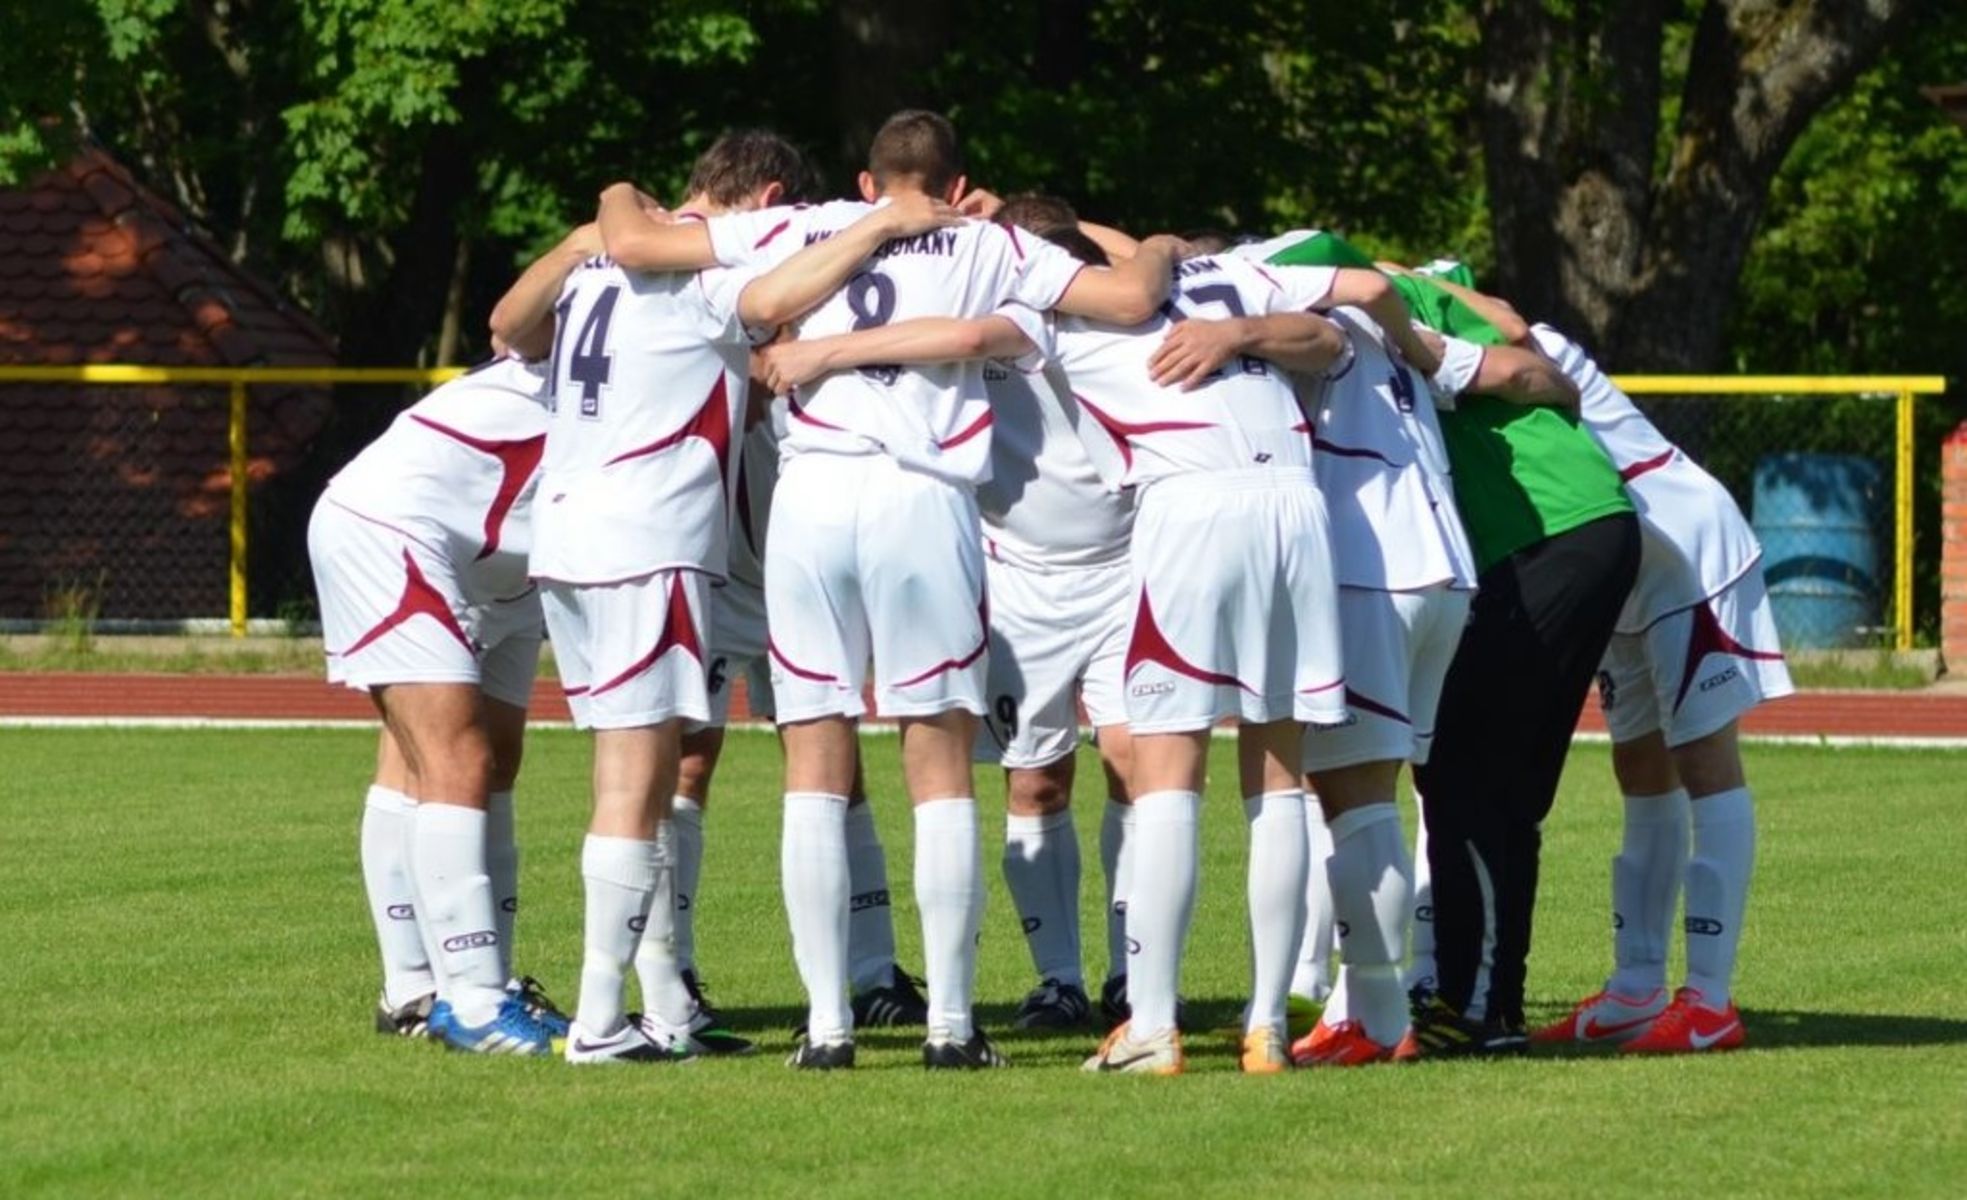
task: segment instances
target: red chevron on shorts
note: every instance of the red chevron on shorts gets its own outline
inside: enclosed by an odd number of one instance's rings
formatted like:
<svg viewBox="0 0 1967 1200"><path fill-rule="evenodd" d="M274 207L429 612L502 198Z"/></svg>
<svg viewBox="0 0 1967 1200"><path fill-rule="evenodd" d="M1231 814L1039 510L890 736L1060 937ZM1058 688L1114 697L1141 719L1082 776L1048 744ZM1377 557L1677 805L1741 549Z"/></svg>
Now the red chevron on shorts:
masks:
<svg viewBox="0 0 1967 1200"><path fill-rule="evenodd" d="M645 655L620 674L604 683L594 686L588 695L596 696L622 685L649 669L669 651L680 648L702 663L704 658L694 621L682 583L681 574L672 576L663 631L654 647Z"/></svg>
<svg viewBox="0 0 1967 1200"><path fill-rule="evenodd" d="M1151 663L1198 681L1220 686L1235 687L1255 695L1257 691L1231 675L1206 670L1186 660L1171 644L1158 626L1145 588L1143 587L1125 663L1125 676L1130 677L1139 666Z"/></svg>
<svg viewBox="0 0 1967 1200"><path fill-rule="evenodd" d="M416 615L425 615L437 620L469 652L476 653L468 637L458 622L446 598L428 581L406 548L402 553L406 576L403 592L395 609L343 651L335 652L340 657L347 657L363 649Z"/></svg>
<svg viewBox="0 0 1967 1200"><path fill-rule="evenodd" d="M1682 678L1672 709L1677 712L1694 683L1696 671L1703 660L1714 654L1722 654L1756 661L1782 661L1784 656L1779 652L1757 650L1740 644L1721 628L1709 602L1705 601L1694 608Z"/></svg>

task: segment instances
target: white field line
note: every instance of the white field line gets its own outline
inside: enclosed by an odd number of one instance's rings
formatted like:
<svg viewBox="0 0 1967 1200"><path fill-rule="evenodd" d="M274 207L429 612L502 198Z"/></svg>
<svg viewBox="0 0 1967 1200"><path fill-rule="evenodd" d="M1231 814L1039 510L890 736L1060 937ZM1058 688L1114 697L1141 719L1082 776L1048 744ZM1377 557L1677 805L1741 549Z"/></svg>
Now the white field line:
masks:
<svg viewBox="0 0 1967 1200"><path fill-rule="evenodd" d="M0 716L0 729L92 728L97 729L327 730L378 729L381 723L373 719L294 719L266 718L67 716ZM1752 745L1967 751L1967 736L1835 735L1744 735L1739 740ZM860 725L862 733L887 737L898 732L893 722L863 721ZM568 731L574 727L567 721L533 721L527 728L537 731ZM1610 736L1602 732L1578 732L1572 737L1575 742L1607 744ZM773 728L767 721L733 722L730 728L763 732ZM1228 739L1236 734L1232 726L1212 729L1213 738ZM1091 728L1082 726L1082 735L1090 736Z"/></svg>

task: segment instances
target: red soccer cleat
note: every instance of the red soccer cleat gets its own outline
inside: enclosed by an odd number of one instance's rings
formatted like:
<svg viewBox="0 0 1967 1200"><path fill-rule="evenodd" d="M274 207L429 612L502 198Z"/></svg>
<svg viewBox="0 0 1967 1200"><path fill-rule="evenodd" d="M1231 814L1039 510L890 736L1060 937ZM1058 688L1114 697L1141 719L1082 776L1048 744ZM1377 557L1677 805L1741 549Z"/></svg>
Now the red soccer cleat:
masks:
<svg viewBox="0 0 1967 1200"><path fill-rule="evenodd" d="M1682 987L1675 993L1674 1000L1644 1032L1621 1047L1621 1053L1644 1054L1692 1053L1736 1049L1745 1043L1745 1031L1736 1006L1730 1001L1725 1010L1717 1011L1703 1005L1701 994L1692 988Z"/></svg>
<svg viewBox="0 0 1967 1200"><path fill-rule="evenodd" d="M1329 1066L1356 1066L1392 1061L1397 1057L1397 1048L1380 1044L1368 1037L1361 1022L1346 1019L1334 1027L1321 1022L1308 1034L1291 1045L1291 1060L1300 1067ZM1411 1040L1411 1032L1400 1040L1399 1048L1406 1048Z"/></svg>
<svg viewBox="0 0 1967 1200"><path fill-rule="evenodd" d="M1530 1040L1538 1044L1606 1044L1627 1042L1645 1032L1669 1007L1664 989L1657 989L1646 997L1630 997L1603 990L1577 1003L1563 1019L1533 1031Z"/></svg>

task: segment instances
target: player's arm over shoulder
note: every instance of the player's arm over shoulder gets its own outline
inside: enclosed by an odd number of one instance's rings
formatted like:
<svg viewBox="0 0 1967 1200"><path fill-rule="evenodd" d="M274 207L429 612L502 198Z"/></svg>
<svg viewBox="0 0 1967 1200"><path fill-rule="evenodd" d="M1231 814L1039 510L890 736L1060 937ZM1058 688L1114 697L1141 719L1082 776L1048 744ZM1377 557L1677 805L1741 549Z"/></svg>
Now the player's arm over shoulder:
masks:
<svg viewBox="0 0 1967 1200"><path fill-rule="evenodd" d="M719 265L708 229L703 221L676 221L632 184L623 182L611 185L601 193L596 222L606 254L625 269L653 272L694 271Z"/></svg>
<svg viewBox="0 0 1967 1200"><path fill-rule="evenodd" d="M1030 353L1035 346L1017 322L1007 316L997 315L979 318L917 317L867 330L821 338L785 341L763 348L757 356L773 391L783 393L830 373L878 363L935 364L987 358L1014 358Z"/></svg>
<svg viewBox="0 0 1967 1200"><path fill-rule="evenodd" d="M550 352L555 332L553 307L569 275L586 259L602 252L598 228L590 223L571 230L555 247L531 263L496 304L487 323L495 348L507 349L529 360L540 359Z"/></svg>
<svg viewBox="0 0 1967 1200"><path fill-rule="evenodd" d="M1489 395L1520 405L1577 409L1580 399L1576 385L1555 363L1536 350L1512 345L1482 346L1422 330L1419 335L1441 346L1441 365L1429 379L1437 394L1451 396L1463 393Z"/></svg>
<svg viewBox="0 0 1967 1200"><path fill-rule="evenodd" d="M1120 259L1108 267L1081 264L1053 305L1063 312L1117 325L1136 325L1151 319L1165 300L1171 287L1173 266L1183 253L1183 244L1173 237L1158 235L1142 241L1131 257ZM1065 251L1046 244L1033 250L1035 254L1070 256Z"/></svg>

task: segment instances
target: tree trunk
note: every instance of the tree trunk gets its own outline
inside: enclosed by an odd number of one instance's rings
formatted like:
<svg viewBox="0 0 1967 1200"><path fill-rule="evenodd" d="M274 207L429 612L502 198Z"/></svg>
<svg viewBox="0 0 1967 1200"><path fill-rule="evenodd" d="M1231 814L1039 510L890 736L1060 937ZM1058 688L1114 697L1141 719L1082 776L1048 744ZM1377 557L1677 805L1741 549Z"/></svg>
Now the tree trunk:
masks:
<svg viewBox="0 0 1967 1200"><path fill-rule="evenodd" d="M1709 0L1700 13L1670 153L1657 171L1666 4L1659 0L1577 4L1568 17L1554 17L1542 0L1492 0L1484 16L1482 96L1485 156L1500 289L1533 315L1563 325L1616 368L1669 371L1711 370L1724 356L1723 329L1769 188L1789 149L1810 119L1876 58L1913 0Z"/></svg>
<svg viewBox="0 0 1967 1200"><path fill-rule="evenodd" d="M933 106L935 99L927 90L926 76L943 55L950 38L951 0L843 0L835 6L835 69L838 140L835 165L848 180L864 167L869 143L884 119L899 108Z"/></svg>

